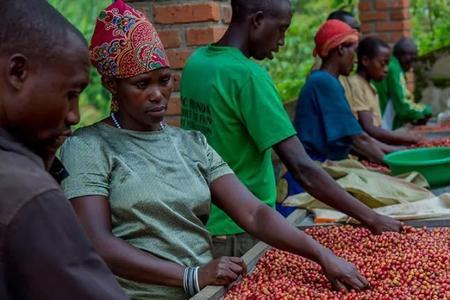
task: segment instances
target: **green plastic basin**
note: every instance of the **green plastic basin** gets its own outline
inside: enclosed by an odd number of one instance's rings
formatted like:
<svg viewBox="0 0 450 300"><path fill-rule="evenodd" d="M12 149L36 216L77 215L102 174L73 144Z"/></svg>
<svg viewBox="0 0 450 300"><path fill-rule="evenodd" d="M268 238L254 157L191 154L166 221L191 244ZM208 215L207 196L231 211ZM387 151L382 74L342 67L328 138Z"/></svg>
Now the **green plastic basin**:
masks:
<svg viewBox="0 0 450 300"><path fill-rule="evenodd" d="M420 148L396 152L385 156L384 160L389 166L393 174L397 175L414 171L421 173L428 181L432 188L450 185L450 147L435 147L431 148Z"/></svg>

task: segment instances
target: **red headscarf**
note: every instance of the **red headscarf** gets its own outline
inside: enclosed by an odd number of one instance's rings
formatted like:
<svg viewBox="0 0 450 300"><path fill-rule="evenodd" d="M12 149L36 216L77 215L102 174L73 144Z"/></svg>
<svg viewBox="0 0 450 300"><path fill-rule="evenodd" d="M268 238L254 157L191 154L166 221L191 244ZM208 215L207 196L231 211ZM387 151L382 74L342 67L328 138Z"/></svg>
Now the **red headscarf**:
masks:
<svg viewBox="0 0 450 300"><path fill-rule="evenodd" d="M102 76L117 78L128 78L160 68L169 67L169 62L160 39L154 27L148 20L143 13L124 3L123 0L118 0L101 12L97 20L90 47L90 52L91 62Z"/></svg>
<svg viewBox="0 0 450 300"><path fill-rule="evenodd" d="M316 34L315 39L315 43L314 56L318 55L319 57L323 58L327 57L332 50L336 48L340 45L346 43L358 43L359 39L359 34L356 30L351 28L348 24L338 20L329 20L321 26Z"/></svg>

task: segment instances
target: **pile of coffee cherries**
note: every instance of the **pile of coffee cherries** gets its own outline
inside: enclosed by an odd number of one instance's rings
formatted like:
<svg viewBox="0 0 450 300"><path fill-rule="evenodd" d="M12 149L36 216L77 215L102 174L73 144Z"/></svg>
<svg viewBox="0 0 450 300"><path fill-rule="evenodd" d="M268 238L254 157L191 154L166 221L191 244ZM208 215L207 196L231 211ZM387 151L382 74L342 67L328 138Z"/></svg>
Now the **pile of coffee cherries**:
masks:
<svg viewBox="0 0 450 300"><path fill-rule="evenodd" d="M390 174L391 171L390 170L387 166L381 165L370 161L364 160L360 162L368 169L372 171L374 171L385 174Z"/></svg>
<svg viewBox="0 0 450 300"><path fill-rule="evenodd" d="M315 227L307 230L308 233L339 256L354 264L367 279L371 285L370 289L363 291L334 291L318 265L299 256L274 249L269 250L260 260L252 273L244 277L242 281L232 287L226 296L224 300L255 300L264 299L307 300L344 299L379 300L437 300L450 299L450 228L425 229L405 228L404 233L387 233L377 236L371 234L367 229L348 226L334 226L330 227Z"/></svg>
<svg viewBox="0 0 450 300"><path fill-rule="evenodd" d="M411 131L416 132L435 132L450 131L450 124L438 124L436 125L426 125L414 126L411 130Z"/></svg>
<svg viewBox="0 0 450 300"><path fill-rule="evenodd" d="M426 140L422 141L413 146L412 148L420 148L439 147L450 147L450 138L442 138L444 139Z"/></svg>

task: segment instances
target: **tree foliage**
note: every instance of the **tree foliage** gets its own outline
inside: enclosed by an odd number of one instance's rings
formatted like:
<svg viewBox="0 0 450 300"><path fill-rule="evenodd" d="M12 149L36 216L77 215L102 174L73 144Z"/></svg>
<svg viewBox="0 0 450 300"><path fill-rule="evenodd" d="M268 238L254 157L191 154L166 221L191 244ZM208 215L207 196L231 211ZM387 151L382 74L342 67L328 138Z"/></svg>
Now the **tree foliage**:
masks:
<svg viewBox="0 0 450 300"><path fill-rule="evenodd" d="M294 15L291 25L287 32L285 45L273 60L262 63L269 71L274 80L284 102L296 99L301 88L314 62L312 54L314 46L314 33L332 10L339 9L350 11L357 15L357 0L318 0L312 1L292 0ZM411 0L411 10L413 17L413 33L422 54L449 44L450 20L450 0ZM112 1L110 0L47 0L73 23L74 23L89 41L91 37L98 13ZM80 98L82 119L80 125L82 126L93 123L109 113L109 93L102 87L100 77L94 69L91 69L91 84Z"/></svg>
<svg viewBox="0 0 450 300"><path fill-rule="evenodd" d="M76 26L83 34L88 41L90 40L94 29L96 19L101 10L111 3L111 0L79 0L75 1L71 0L49 0L47 1L58 10ZM79 126L83 126L91 124L106 116L109 112L110 103L109 99L110 97L108 92L102 86L100 76L94 68L91 68L90 73L90 84L80 97L80 106L81 120Z"/></svg>
<svg viewBox="0 0 450 300"><path fill-rule="evenodd" d="M450 45L450 17L449 19L450 11L450 0L411 0L411 9L413 17L413 35L418 44L421 54L425 54L437 49Z"/></svg>

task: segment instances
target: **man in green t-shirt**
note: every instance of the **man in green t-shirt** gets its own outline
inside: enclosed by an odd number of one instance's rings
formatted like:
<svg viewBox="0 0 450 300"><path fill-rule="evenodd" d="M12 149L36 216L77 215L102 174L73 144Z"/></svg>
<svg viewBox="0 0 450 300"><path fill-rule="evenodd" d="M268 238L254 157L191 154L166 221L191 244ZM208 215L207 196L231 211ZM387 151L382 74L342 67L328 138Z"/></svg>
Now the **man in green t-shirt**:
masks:
<svg viewBox="0 0 450 300"><path fill-rule="evenodd" d="M344 191L322 170L307 156L283 107L278 93L268 73L251 59L261 60L272 57L284 43L284 34L290 24L292 15L289 0L231 0L233 15L230 26L221 40L215 44L198 49L191 57L184 68L181 85L182 109L182 128L200 130L206 135L208 141L230 166L242 182L253 194L271 207L275 207L276 191L275 178L271 158L271 149L274 149L283 162L306 191L323 202L359 220L374 232L397 231L401 230L401 222L379 215ZM240 256L252 246L252 240L219 208L213 206L208 224L208 228L214 237L215 255L227 255Z"/></svg>
<svg viewBox="0 0 450 300"><path fill-rule="evenodd" d="M379 95L380 104L383 115L383 127L387 129L396 129L408 123L424 124L431 116L431 108L427 106L415 103L412 94L407 87L406 74L412 67L412 65L417 58L418 49L413 40L409 38L403 38L398 41L394 47L394 53L389 62L389 69L388 74L384 80L380 82L374 82Z"/></svg>

